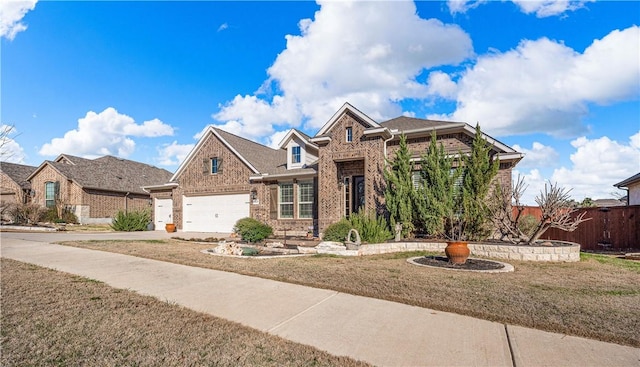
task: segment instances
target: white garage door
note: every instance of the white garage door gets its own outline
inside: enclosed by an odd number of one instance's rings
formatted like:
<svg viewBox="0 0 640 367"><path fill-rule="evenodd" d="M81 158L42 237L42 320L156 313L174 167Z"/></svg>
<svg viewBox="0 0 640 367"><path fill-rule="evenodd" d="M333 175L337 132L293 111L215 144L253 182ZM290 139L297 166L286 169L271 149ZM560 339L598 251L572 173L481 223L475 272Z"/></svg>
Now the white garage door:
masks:
<svg viewBox="0 0 640 367"><path fill-rule="evenodd" d="M183 231L206 232L220 232L227 233L231 231L237 220L249 216L249 193L245 194L222 195L183 197Z"/></svg>
<svg viewBox="0 0 640 367"><path fill-rule="evenodd" d="M172 208L173 204L172 199L162 199L154 198L154 222L155 230L165 230L165 224L171 222L172 222Z"/></svg>

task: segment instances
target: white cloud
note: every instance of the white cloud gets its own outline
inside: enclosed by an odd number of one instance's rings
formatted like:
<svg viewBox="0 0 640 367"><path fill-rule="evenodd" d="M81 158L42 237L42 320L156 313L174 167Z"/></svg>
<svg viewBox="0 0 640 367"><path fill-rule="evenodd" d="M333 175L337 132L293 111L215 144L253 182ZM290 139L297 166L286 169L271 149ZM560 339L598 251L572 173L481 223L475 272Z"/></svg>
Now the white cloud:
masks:
<svg viewBox="0 0 640 367"><path fill-rule="evenodd" d="M531 149L524 148L517 144L512 146L514 150L524 153L525 157L518 163L518 168L551 167L555 165L559 157L559 155L553 147L546 146L538 142L533 142Z"/></svg>
<svg viewBox="0 0 640 367"><path fill-rule="evenodd" d="M485 130L494 135L522 134L543 131L554 136L577 136L586 132L582 119L588 112L588 103L604 104L637 98L640 94L640 65L637 58L640 53L640 27L633 26L621 31L615 30L600 40L596 40L581 54L561 43L544 38L535 41L525 40L515 49L504 53L487 54L479 58L474 66L467 69L457 81L458 92L456 97L457 109L451 115L433 117L463 121L480 122ZM430 86L434 91L439 92L438 86Z"/></svg>
<svg viewBox="0 0 640 367"><path fill-rule="evenodd" d="M288 134L289 130L282 130L284 131L280 131L276 132L268 138L268 142L267 145L272 148L275 149L279 148L279 145L287 134Z"/></svg>
<svg viewBox="0 0 640 367"><path fill-rule="evenodd" d="M576 150L570 157L573 166L569 168L562 167L555 170L551 179L563 185L573 188L572 194L580 202L584 197L599 198L608 198L615 189L612 185L639 172L640 172L640 148L634 143L640 136L640 131L629 139L629 144L619 143L605 136L597 139L590 140L584 137L573 140L571 144Z"/></svg>
<svg viewBox="0 0 640 367"><path fill-rule="evenodd" d="M535 13L538 18L561 15L569 11L574 11L578 9L583 8L585 3L594 1L596 0L512 0L513 3L516 4L523 13L530 14ZM469 10L477 7L487 2L487 0L448 0L447 3L451 14L461 13L465 13Z"/></svg>
<svg viewBox="0 0 640 367"><path fill-rule="evenodd" d="M158 148L159 155L157 159L159 165L166 166L176 166L182 163L190 152L194 148L195 144L178 144L177 141L173 141L173 142L169 144L165 144Z"/></svg>
<svg viewBox="0 0 640 367"><path fill-rule="evenodd" d="M524 179L525 185L525 189L521 198L520 201L521 204L531 206L537 206L535 201L535 197L539 195L544 188L545 184L549 181L546 180L538 169L533 169L528 172L522 171L516 169L512 171L512 182L515 183L519 175Z"/></svg>
<svg viewBox="0 0 640 367"><path fill-rule="evenodd" d="M538 18L560 15L568 11L574 11L578 9L583 8L585 3L596 1L594 0L512 0L521 10L523 12L527 14L535 13Z"/></svg>
<svg viewBox="0 0 640 367"><path fill-rule="evenodd" d="M470 36L457 26L445 24L435 19L423 19L418 16L414 2L318 1L321 7L313 19L304 19L299 22L300 35L286 35L287 45L268 70L269 77L257 93L267 97L249 96L236 96L234 100L222 106L213 118L223 123L222 127L251 138L269 135L280 129L274 127L297 127L302 121L310 128L320 128L346 100L376 119L397 116L403 111L398 102L406 98L423 98L428 95L426 86L415 78L424 71L436 66L460 63L473 53ZM265 98L275 95L271 100Z"/></svg>
<svg viewBox="0 0 640 367"><path fill-rule="evenodd" d="M571 189L570 195L577 201L581 201L588 196L593 199L610 198L617 189L612 185L640 172L640 131L639 131L630 137L628 143L620 143L605 136L596 139L578 138L572 141L571 145L576 149L570 156L572 167L562 167L554 170L550 177L544 179L538 169L533 169L528 172L514 170L514 178L518 174L523 174L529 187L526 193L524 202L530 205L535 205L534 198L544 186L544 181L549 181L567 189Z"/></svg>
<svg viewBox="0 0 640 367"><path fill-rule="evenodd" d="M478 6L487 2L487 0L448 0L447 5L449 9L451 14L461 13L465 13L469 10L478 7Z"/></svg>
<svg viewBox="0 0 640 367"><path fill-rule="evenodd" d="M427 81L429 94L439 96L448 99L455 99L457 92L457 85L451 78L448 74L440 71L436 71L429 74Z"/></svg>
<svg viewBox="0 0 640 367"><path fill-rule="evenodd" d="M55 138L43 145L39 152L42 156L55 156L64 153L90 158L94 158L105 155L114 155L127 158L135 149L135 141L130 137L153 137L173 135L173 128L157 119L146 121L139 125L129 116L119 113L112 106L99 113L89 111L84 118L78 119L78 128L66 132L62 138Z"/></svg>
<svg viewBox="0 0 640 367"><path fill-rule="evenodd" d="M218 27L217 32L220 32L224 30L228 29L228 27L229 27L227 23L224 23L222 24Z"/></svg>
<svg viewBox="0 0 640 367"><path fill-rule="evenodd" d="M21 164L24 164L26 157L24 150L14 139L18 132L13 126L2 124L4 125L0 125L0 160L6 162Z"/></svg>
<svg viewBox="0 0 640 367"><path fill-rule="evenodd" d="M2 0L0 3L0 37L4 37L9 40L13 40L18 33L27 29L27 26L21 21L27 12L33 10L38 0L28 0L24 1L12 0Z"/></svg>

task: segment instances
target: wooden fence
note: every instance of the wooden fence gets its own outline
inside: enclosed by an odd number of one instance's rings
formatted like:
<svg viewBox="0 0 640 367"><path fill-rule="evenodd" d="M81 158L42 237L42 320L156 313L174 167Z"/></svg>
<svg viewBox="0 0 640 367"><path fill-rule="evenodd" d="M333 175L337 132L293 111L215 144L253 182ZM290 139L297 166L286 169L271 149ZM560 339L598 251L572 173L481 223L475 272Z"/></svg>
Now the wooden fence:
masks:
<svg viewBox="0 0 640 367"><path fill-rule="evenodd" d="M626 206L604 208L583 208L572 214L576 216L586 210L585 218L593 218L579 225L578 229L572 232L568 232L553 228L548 230L542 235L541 239L553 239L574 242L580 244L582 250L599 251L634 252L640 251L640 205ZM539 218L540 210L536 207L527 207L524 213L533 215Z"/></svg>

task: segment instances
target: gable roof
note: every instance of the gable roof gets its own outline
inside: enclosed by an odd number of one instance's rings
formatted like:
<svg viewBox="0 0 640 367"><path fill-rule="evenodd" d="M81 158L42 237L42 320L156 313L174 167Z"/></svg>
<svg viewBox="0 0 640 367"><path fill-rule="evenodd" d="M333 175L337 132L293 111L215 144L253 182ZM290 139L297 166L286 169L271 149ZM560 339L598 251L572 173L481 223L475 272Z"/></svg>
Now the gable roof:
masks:
<svg viewBox="0 0 640 367"><path fill-rule="evenodd" d="M401 132L407 132L416 130L433 129L439 127L450 127L461 126L465 123L459 123L453 122L422 119L404 116L399 116L401 117L394 118L381 123L380 125L388 128L393 131L394 130Z"/></svg>
<svg viewBox="0 0 640 367"><path fill-rule="evenodd" d="M32 178L47 165L52 167L66 178L75 182L83 188L117 192L125 192L147 194L141 187L164 183L172 176L169 171L142 163L111 156L104 156L93 160L69 155L63 153L53 161L46 161L28 177Z"/></svg>
<svg viewBox="0 0 640 367"><path fill-rule="evenodd" d="M310 137L308 135L301 131L297 129L290 129L288 132L278 145L280 149L282 149L286 148L286 145L289 140L295 135L307 145L308 145L317 149L317 145L312 142Z"/></svg>
<svg viewBox="0 0 640 367"><path fill-rule="evenodd" d="M175 182L202 146L210 134L214 135L234 154L255 174L267 173L280 165L286 165L286 152L280 149L273 149L266 146L230 133L210 125L209 125L194 148L190 152L171 178L170 181Z"/></svg>
<svg viewBox="0 0 640 367"><path fill-rule="evenodd" d="M434 130L437 133L464 133L472 137L476 134L475 128L468 124L463 122L452 122L436 120L431 120L402 116L380 123L380 125L389 129L395 138L402 134L409 135L431 134ZM497 150L500 155L500 159L519 160L525 156L522 153L518 152L509 146L482 132L482 137Z"/></svg>
<svg viewBox="0 0 640 367"><path fill-rule="evenodd" d="M24 189L28 189L31 187L31 183L28 181L28 177L38 168L33 166L11 163L7 162L0 162L0 171L4 173L22 188Z"/></svg>
<svg viewBox="0 0 640 367"><path fill-rule="evenodd" d="M247 161L256 169L255 173L267 172L275 167L282 164L286 164L286 152L278 149L274 149L247 139L227 132L214 127L215 131L229 144Z"/></svg>
<svg viewBox="0 0 640 367"><path fill-rule="evenodd" d="M314 137L318 137L322 136L330 130L337 121L344 113L349 112L354 115L370 128L377 129L381 127L378 123L362 112L357 109L347 102L345 102L342 106L328 121L317 133Z"/></svg>
<svg viewBox="0 0 640 367"><path fill-rule="evenodd" d="M635 183L639 181L640 181L640 173L638 173L620 182L613 185L614 186L620 188L624 187L628 187L628 185Z"/></svg>

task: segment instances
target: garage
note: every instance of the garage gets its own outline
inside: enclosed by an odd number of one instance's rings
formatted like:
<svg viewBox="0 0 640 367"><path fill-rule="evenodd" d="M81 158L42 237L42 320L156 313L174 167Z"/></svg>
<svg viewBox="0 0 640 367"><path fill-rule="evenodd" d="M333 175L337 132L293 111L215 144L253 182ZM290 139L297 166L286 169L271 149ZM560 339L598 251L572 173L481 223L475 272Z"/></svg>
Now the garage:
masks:
<svg viewBox="0 0 640 367"><path fill-rule="evenodd" d="M164 199L154 198L154 222L155 230L165 230L165 223L172 223L173 200L169 198L170 199Z"/></svg>
<svg viewBox="0 0 640 367"><path fill-rule="evenodd" d="M217 195L205 196L183 196L183 231L202 232L220 232L227 233L231 232L237 220L249 216L249 193L244 194Z"/></svg>

